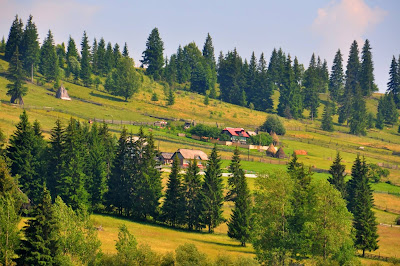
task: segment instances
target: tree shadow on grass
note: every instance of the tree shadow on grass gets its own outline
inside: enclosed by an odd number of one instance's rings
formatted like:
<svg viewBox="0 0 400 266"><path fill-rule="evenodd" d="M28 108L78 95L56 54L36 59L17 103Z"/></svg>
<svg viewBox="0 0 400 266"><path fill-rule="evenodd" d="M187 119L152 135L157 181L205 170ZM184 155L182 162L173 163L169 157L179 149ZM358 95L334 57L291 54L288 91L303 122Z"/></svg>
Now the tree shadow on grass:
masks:
<svg viewBox="0 0 400 266"><path fill-rule="evenodd" d="M115 96L107 95L100 94L92 91L91 93L90 91L90 95L96 97L113 101L121 102L125 102L124 100L116 97Z"/></svg>
<svg viewBox="0 0 400 266"><path fill-rule="evenodd" d="M238 244L231 244L218 242L206 240L203 240L191 238L189 239L196 242L200 242L202 243L215 245L227 247L231 247L238 248L242 247L238 241ZM253 251L245 250L241 250L240 252L251 254L255 254L254 253Z"/></svg>

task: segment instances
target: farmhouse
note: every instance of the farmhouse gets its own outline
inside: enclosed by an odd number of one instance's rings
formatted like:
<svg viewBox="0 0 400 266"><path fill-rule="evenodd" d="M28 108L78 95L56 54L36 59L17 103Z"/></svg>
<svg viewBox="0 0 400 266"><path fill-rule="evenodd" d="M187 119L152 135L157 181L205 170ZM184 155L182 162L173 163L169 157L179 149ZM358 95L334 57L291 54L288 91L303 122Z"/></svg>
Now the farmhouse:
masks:
<svg viewBox="0 0 400 266"><path fill-rule="evenodd" d="M223 129L222 133L229 135L231 139L231 141L235 142L239 142L246 143L249 136L246 131L242 128L232 128L228 127L224 129Z"/></svg>
<svg viewBox="0 0 400 266"><path fill-rule="evenodd" d="M190 161L192 161L196 158L198 167L202 169L206 167L206 163L208 159L208 156L202 151L200 150L182 149L177 150L172 156L172 158L176 158L175 155L179 159L179 163L180 167L184 168L188 167Z"/></svg>
<svg viewBox="0 0 400 266"><path fill-rule="evenodd" d="M159 157L160 163L164 165L168 165L172 164L173 160L173 157L174 153L162 152L161 153Z"/></svg>

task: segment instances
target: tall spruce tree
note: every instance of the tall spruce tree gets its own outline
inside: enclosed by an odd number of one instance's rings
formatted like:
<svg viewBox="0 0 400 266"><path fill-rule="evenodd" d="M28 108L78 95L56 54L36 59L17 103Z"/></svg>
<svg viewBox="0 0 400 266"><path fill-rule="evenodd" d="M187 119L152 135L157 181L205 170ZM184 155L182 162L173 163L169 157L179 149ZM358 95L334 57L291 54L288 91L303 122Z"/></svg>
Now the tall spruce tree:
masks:
<svg viewBox="0 0 400 266"><path fill-rule="evenodd" d="M58 238L57 236L58 232L54 211L52 207L50 192L44 187L41 198L40 203L36 205L33 211L34 218L28 220L27 224L24 228L25 239L21 240L21 245L17 253L19 256L17 260L17 265L51 265L56 264L56 257L60 254Z"/></svg>
<svg viewBox="0 0 400 266"><path fill-rule="evenodd" d="M201 230L203 226L201 222L201 215L203 211L203 207L202 200L203 199L202 192L202 183L201 178L199 174L199 170L196 159L190 161L186 173L184 177L184 181L186 204L186 222L189 230Z"/></svg>
<svg viewBox="0 0 400 266"><path fill-rule="evenodd" d="M100 75L105 75L107 74L105 62L106 46L106 44L104 38L101 38L98 44L97 52L95 56L96 56L97 60L97 69Z"/></svg>
<svg viewBox="0 0 400 266"><path fill-rule="evenodd" d="M394 97L393 94L387 93L385 95L381 96L378 102L378 113L382 119L385 123L393 125L397 123L398 119L398 112L394 101Z"/></svg>
<svg viewBox="0 0 400 266"><path fill-rule="evenodd" d="M370 96L373 92L377 91L377 87L374 82L374 72L373 74L374 69L373 65L371 49L370 43L368 39L366 39L364 45L362 49L362 60L360 68L360 76L359 78L363 96Z"/></svg>
<svg viewBox="0 0 400 266"><path fill-rule="evenodd" d="M355 229L355 247L362 250L362 255L364 256L366 250L374 250L378 249L378 243L377 224L375 215L372 209L373 205L373 199L372 190L369 183L368 176L368 167L365 161L365 158L361 159L358 154L352 168L352 177L348 183L348 209L354 214L354 220L353 224Z"/></svg>
<svg viewBox="0 0 400 266"><path fill-rule="evenodd" d="M40 49L39 45L37 29L35 23L31 20L34 18L30 15L24 30L21 43L20 50L24 64L24 68L26 72L30 74L31 78L31 82L33 82L33 76L35 68L35 65L39 63L39 53Z"/></svg>
<svg viewBox="0 0 400 266"><path fill-rule="evenodd" d="M80 64L79 62L80 58L77 49L76 44L74 40L70 35L67 47L66 59L67 65L66 72L66 76L69 77L71 73L74 74L76 81L79 77L80 68Z"/></svg>
<svg viewBox="0 0 400 266"><path fill-rule="evenodd" d="M255 93L253 95L253 100L249 99L253 103L256 110L265 111L273 108L273 102L272 98L273 92L273 84L268 75L267 65L263 53L261 53L258 63L256 75Z"/></svg>
<svg viewBox="0 0 400 266"><path fill-rule="evenodd" d="M182 182L182 178L180 174L179 159L176 155L173 159L173 162L166 189L164 202L162 208L163 219L174 227L185 223L185 201L184 188Z"/></svg>
<svg viewBox="0 0 400 266"><path fill-rule="evenodd" d="M344 86L343 62L342 55L340 50L338 50L335 55L333 62L331 73L329 81L329 88L330 96L331 100L337 103L338 103L343 92Z"/></svg>
<svg viewBox="0 0 400 266"><path fill-rule="evenodd" d="M345 179L346 175L345 170L345 165L341 163L342 159L339 152L337 152L336 157L333 163L330 167L329 172L331 176L328 178L328 182L334 186L341 194L343 198L347 198L346 187Z"/></svg>
<svg viewBox="0 0 400 266"><path fill-rule="evenodd" d="M147 75L151 76L156 80L160 79L164 62L163 52L164 50L164 44L159 34L158 28L154 28L151 32L147 40L146 45L146 49L143 53L143 59L139 61L141 62L143 66L147 66L146 73Z"/></svg>
<svg viewBox="0 0 400 266"><path fill-rule="evenodd" d="M10 102L12 103L16 103L23 104L23 100L22 97L26 95L28 90L29 89L23 85L25 84L24 77L24 73L22 63L20 59L20 56L18 47L16 47L13 57L11 59L8 70L9 74L8 79L13 83L5 85L6 86L8 90L6 95L11 96Z"/></svg>
<svg viewBox="0 0 400 266"><path fill-rule="evenodd" d="M356 91L354 95L350 120L350 133L356 135L366 135L366 130L367 124L366 117L367 119L366 105L365 101L362 95L361 89L358 83L356 85Z"/></svg>
<svg viewBox="0 0 400 266"><path fill-rule="evenodd" d="M203 200L203 208L202 219L204 224L208 226L209 233L213 232L214 228L224 221L222 214L222 208L224 200L223 191L223 185L221 165L221 159L218 153L216 144L214 147L210 155L207 165L204 181L202 186Z"/></svg>
<svg viewBox="0 0 400 266"><path fill-rule="evenodd" d="M229 200L233 201L235 205L230 218L228 222L228 236L237 240L241 243L241 246L245 246L250 237L250 227L251 205L250 192L247 185L247 181L243 170L240 164L240 158L239 149L236 147L231 161L230 168L231 175L228 180L229 190L227 196Z"/></svg>
<svg viewBox="0 0 400 266"><path fill-rule="evenodd" d="M110 73L115 66L114 63L115 63L113 59L113 51L111 42L108 42L107 45L104 57L104 62L105 74L106 74Z"/></svg>
<svg viewBox="0 0 400 266"><path fill-rule="evenodd" d="M398 108L400 108L400 68L397 61L395 57L393 55L389 72L389 81L387 84L387 93L392 94L397 107Z"/></svg>
<svg viewBox="0 0 400 266"><path fill-rule="evenodd" d="M116 66L118 63L118 62L122 56L121 52L120 51L120 47L118 43L115 43L115 44L113 48L113 58L114 62L113 66L116 67Z"/></svg>
<svg viewBox="0 0 400 266"><path fill-rule="evenodd" d="M128 47L126 41L123 48L122 56L125 57L129 57L129 52Z"/></svg>
<svg viewBox="0 0 400 266"><path fill-rule="evenodd" d="M208 77L208 82L207 86L210 91L209 93L211 98L215 98L216 97L215 92L215 87L217 80L216 63L214 51L214 48L210 34L208 32L203 48L202 54L205 60L205 64L209 67L207 69L209 70Z"/></svg>
<svg viewBox="0 0 400 266"><path fill-rule="evenodd" d="M58 58L55 47L52 33L49 29L47 36L42 45L40 52L40 63L39 67L40 71L46 79L48 81L56 81L59 77L59 69Z"/></svg>
<svg viewBox="0 0 400 266"><path fill-rule="evenodd" d="M21 19L18 19L18 15L16 15L14 20L10 28L10 29L7 41L5 48L5 60L9 61L15 53L16 47L21 45L21 43L23 35L23 24Z"/></svg>
<svg viewBox="0 0 400 266"><path fill-rule="evenodd" d="M97 55L98 51L98 43L96 38L95 37L92 45L91 56L91 62L92 70L93 74L99 75L98 66L98 59Z"/></svg>
<svg viewBox="0 0 400 266"><path fill-rule="evenodd" d="M50 132L50 144L48 148L48 156L47 160L48 162L47 173L47 177L46 184L50 191L53 199L59 194L57 190L57 185L62 172L63 167L64 139L64 129L61 123L60 119L57 119L53 128Z"/></svg>
<svg viewBox="0 0 400 266"><path fill-rule="evenodd" d="M331 132L334 131L332 115L332 103L328 102L327 102L324 107L323 116L322 118L321 125L322 130Z"/></svg>
<svg viewBox="0 0 400 266"><path fill-rule="evenodd" d="M4 53L5 51L6 44L4 36L3 36L0 42L0 53Z"/></svg>
<svg viewBox="0 0 400 266"><path fill-rule="evenodd" d="M316 118L318 114L318 108L320 103L319 98L318 92L320 91L319 82L320 77L319 76L319 69L315 57L313 52L308 69L305 71L304 78L304 107L310 110L310 118ZM318 56L318 60L320 63L320 59Z"/></svg>
<svg viewBox="0 0 400 266"><path fill-rule="evenodd" d="M86 34L86 31L84 31L81 44L81 67L80 76L83 82L84 86L88 87L92 84L91 73L92 73L90 61L91 56L90 53L90 48L88 38Z"/></svg>

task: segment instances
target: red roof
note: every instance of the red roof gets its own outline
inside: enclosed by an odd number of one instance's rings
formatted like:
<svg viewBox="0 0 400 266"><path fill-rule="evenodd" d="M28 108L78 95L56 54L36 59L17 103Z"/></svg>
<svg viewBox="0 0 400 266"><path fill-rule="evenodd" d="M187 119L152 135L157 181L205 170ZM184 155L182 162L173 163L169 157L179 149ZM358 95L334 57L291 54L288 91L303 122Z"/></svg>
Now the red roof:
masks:
<svg viewBox="0 0 400 266"><path fill-rule="evenodd" d="M240 136L248 138L249 136L245 131L243 128L225 128L224 131L228 131L232 136Z"/></svg>

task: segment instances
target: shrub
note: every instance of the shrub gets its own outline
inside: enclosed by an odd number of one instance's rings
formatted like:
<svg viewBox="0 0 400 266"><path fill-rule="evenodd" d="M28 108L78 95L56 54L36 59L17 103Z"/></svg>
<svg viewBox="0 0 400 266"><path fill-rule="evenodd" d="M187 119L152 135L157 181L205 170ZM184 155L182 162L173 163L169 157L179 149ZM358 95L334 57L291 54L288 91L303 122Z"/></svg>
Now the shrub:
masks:
<svg viewBox="0 0 400 266"><path fill-rule="evenodd" d="M208 262L207 261L206 255L198 251L198 250L194 244L190 244L186 243L187 244L181 245L176 249L176 261L178 265L187 266L200 265L204 265Z"/></svg>
<svg viewBox="0 0 400 266"><path fill-rule="evenodd" d="M219 136L220 138L221 131L219 128L205 125L201 124L198 124L190 129L190 133L193 135L196 135L201 137L205 137L217 139Z"/></svg>
<svg viewBox="0 0 400 266"><path fill-rule="evenodd" d="M152 95L151 100L152 101L158 101L158 97L155 91Z"/></svg>
<svg viewBox="0 0 400 266"><path fill-rule="evenodd" d="M396 219L396 225L400 225L400 217L399 215Z"/></svg>
<svg viewBox="0 0 400 266"><path fill-rule="evenodd" d="M272 137L267 133L259 133L258 135L252 136L248 139L249 144L259 145L266 146L270 145L272 142Z"/></svg>
<svg viewBox="0 0 400 266"><path fill-rule="evenodd" d="M276 115L269 115L264 123L260 128L263 131L269 132L273 131L274 132L278 135L285 135L286 131L278 116Z"/></svg>
<svg viewBox="0 0 400 266"><path fill-rule="evenodd" d="M381 177L386 177L390 174L389 170L382 168L376 164L370 163L372 164L368 164L368 177L371 182L375 182L376 183L380 181L381 179Z"/></svg>

